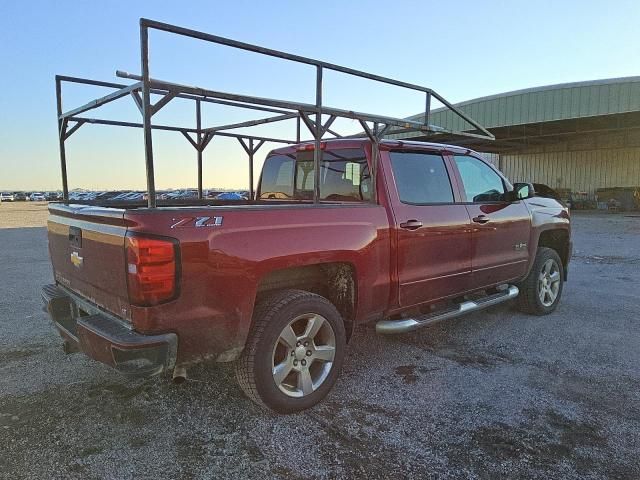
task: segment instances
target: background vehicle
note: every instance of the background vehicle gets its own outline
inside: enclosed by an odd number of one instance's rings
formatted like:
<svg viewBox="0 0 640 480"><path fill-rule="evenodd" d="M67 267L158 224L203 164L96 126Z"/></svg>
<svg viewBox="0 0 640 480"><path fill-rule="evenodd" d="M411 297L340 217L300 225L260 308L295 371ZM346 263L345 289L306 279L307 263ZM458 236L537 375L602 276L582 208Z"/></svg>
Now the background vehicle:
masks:
<svg viewBox="0 0 640 480"><path fill-rule="evenodd" d="M11 202L15 201L15 197L13 193L5 192L1 193L0 194L0 201Z"/></svg>
<svg viewBox="0 0 640 480"><path fill-rule="evenodd" d="M246 200L248 199L241 194L236 192L222 192L224 193L217 194L214 198L221 200Z"/></svg>
<svg viewBox="0 0 640 480"><path fill-rule="evenodd" d="M237 137L244 146L251 163L249 200L203 199L201 169L196 195L189 191L158 200L152 174L147 177L147 206L125 193L117 206L110 201L70 203L63 168L64 203L49 205L48 239L56 284L43 287L43 300L65 342L66 352L80 351L129 375L152 375L166 371L183 380L188 366L203 361L236 362L236 376L245 393L258 404L284 413L307 409L322 399L335 383L344 360L346 345L356 324L375 321L378 333L404 333L517 297L521 309L539 315L550 313L558 306L571 252L568 209L552 198L535 197L532 184L512 184L470 149L434 143L395 141L381 138L390 126L440 133L446 129L424 123L271 99L232 95L147 79L59 117L71 119L78 110L95 108L106 98L128 96L136 87L174 95L187 91L191 99L221 98L241 101L246 109L257 103L291 109L295 113L279 114L278 121L300 116L314 136L313 141L274 140L287 145L268 154L254 193L252 156L265 139L223 131L263 123L264 119L216 128L218 133ZM323 140L331 121L320 122L323 114L359 119L367 137ZM155 28L233 46L233 41L142 19L142 28ZM304 58L305 63L407 87L404 83ZM475 125L479 132L487 131L451 106L451 111ZM147 137L148 174L154 170ZM313 108L318 114L314 124L304 111ZM265 53L258 47L241 44L236 47ZM290 59L288 54L269 50L267 54ZM410 85L426 93L428 101L435 91ZM146 122L147 135L153 126Z"/></svg>
<svg viewBox="0 0 640 480"><path fill-rule="evenodd" d="M29 196L29 200L32 201L46 201L46 196L42 193L38 192L34 192Z"/></svg>

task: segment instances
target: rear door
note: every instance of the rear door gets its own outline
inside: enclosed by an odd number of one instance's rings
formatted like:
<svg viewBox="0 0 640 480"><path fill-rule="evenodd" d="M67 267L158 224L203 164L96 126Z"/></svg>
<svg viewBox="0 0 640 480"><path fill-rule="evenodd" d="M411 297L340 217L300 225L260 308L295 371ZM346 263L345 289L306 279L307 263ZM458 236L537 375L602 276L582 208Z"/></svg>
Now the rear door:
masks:
<svg viewBox="0 0 640 480"><path fill-rule="evenodd" d="M529 211L523 201L508 202L505 200L506 186L501 176L490 166L480 159L467 155L453 155L453 162L457 169L457 177L466 200L465 204L473 224L472 241L472 285L474 289L506 282L522 276L526 273L529 255L528 242L531 229L531 221Z"/></svg>
<svg viewBox="0 0 640 480"><path fill-rule="evenodd" d="M49 209L48 230L49 250L56 282L62 286L66 287L100 307L120 317L130 318L126 271L126 264L124 243L127 230L124 219L124 210L118 209L76 205L50 204Z"/></svg>
<svg viewBox="0 0 640 480"><path fill-rule="evenodd" d="M465 205L456 203L447 163L438 152L394 150L388 152L391 171L387 176L397 238L397 268L399 284L399 300L401 308L432 301L459 293L468 288L471 274L471 234L470 221Z"/></svg>

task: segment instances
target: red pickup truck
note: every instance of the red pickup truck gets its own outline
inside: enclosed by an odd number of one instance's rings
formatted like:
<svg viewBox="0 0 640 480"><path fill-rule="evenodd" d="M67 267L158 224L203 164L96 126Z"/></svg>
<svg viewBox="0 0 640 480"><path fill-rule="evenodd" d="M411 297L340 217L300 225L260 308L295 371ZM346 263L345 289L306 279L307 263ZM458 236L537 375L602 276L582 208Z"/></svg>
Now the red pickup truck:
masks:
<svg viewBox="0 0 640 480"><path fill-rule="evenodd" d="M515 298L524 311L540 315L554 311L560 299L571 253L569 211L561 202L525 183L513 184L471 149L436 143L384 139L390 135L493 140L491 133L432 89L329 63L151 20L140 19L141 76L117 71L116 75L136 82L123 84L57 75L56 89L63 202L49 204L48 236L55 283L42 288L42 298L68 353L79 351L128 375L154 375L169 371L176 380L185 379L188 366L202 361L234 362L240 386L254 402L279 412L294 412L313 406L329 392L340 373L348 340L357 324L374 321L379 334L403 333ZM250 96L172 83L152 78L149 71L149 30L155 30L277 58L315 69L315 104ZM68 187L65 142L85 123L143 129L147 184L146 202L71 201ZM424 94L424 119L417 120L344 110L322 104L324 71L336 72ZM198 200L160 201L155 186L152 130L181 133L195 149L198 168ZM249 158L249 191L248 200L210 200L203 197L202 153L214 137L236 138L241 143ZM202 123L201 107L211 103L276 115L206 128ZM195 103L196 128L154 124L152 116L175 98ZM112 89L110 94L63 112L62 84L73 83ZM141 123L85 116L90 111L123 98L134 100L143 118ZM297 121L295 139L248 135L245 128L286 121ZM430 124L431 100L437 101L466 128ZM254 155L265 142L285 144L267 154L258 183L253 180ZM336 119L358 120L364 133L362 138L342 137L334 123ZM314 139L301 141L301 125L307 128Z"/></svg>
<svg viewBox="0 0 640 480"><path fill-rule="evenodd" d="M282 413L310 407L324 397L335 382L343 362L347 340L356 324L374 321L379 333L401 333L516 297L522 310L538 315L553 312L560 299L571 252L569 210L555 199L535 196L530 184L512 184L498 171L469 149L447 145L399 141L382 141L379 146L379 174L373 186L369 172L373 144L366 138L322 142L320 204L309 204L313 182L313 143L289 146L272 151L266 159L253 203L199 207L111 208L79 205L51 204L47 231L56 284L43 287L43 297L69 351L80 351L127 374L150 375L183 368L205 360L236 362L237 380L250 399ZM377 203L370 201L376 188Z"/></svg>

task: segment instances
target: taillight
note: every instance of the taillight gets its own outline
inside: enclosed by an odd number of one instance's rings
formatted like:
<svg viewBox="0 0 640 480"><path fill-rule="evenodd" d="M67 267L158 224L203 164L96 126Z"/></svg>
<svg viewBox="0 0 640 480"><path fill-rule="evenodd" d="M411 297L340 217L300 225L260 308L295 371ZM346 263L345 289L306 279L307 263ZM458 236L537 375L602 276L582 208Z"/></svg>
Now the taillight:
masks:
<svg viewBox="0 0 640 480"><path fill-rule="evenodd" d="M127 275L129 299L132 304L143 306L152 306L172 299L177 293L178 278L177 249L177 242L173 240L148 237L136 236L126 236Z"/></svg>

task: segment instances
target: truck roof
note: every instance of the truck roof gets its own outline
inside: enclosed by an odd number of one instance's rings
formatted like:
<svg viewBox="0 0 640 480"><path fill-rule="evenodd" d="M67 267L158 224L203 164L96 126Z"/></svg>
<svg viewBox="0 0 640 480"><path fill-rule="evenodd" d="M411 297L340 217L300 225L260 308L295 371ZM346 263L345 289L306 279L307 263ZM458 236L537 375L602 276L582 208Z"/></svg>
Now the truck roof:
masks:
<svg viewBox="0 0 640 480"><path fill-rule="evenodd" d="M379 142L379 145L391 148L401 148L420 149L442 151L451 151L455 153L478 153L468 148L454 145L434 142L415 141L405 140L388 140L384 139ZM349 138L322 139L322 144L330 145L332 149L339 148L353 148L360 147L373 142L367 137L353 137ZM296 150L301 146L314 145L315 141L307 141L274 149L271 153L289 153Z"/></svg>

